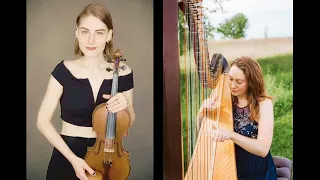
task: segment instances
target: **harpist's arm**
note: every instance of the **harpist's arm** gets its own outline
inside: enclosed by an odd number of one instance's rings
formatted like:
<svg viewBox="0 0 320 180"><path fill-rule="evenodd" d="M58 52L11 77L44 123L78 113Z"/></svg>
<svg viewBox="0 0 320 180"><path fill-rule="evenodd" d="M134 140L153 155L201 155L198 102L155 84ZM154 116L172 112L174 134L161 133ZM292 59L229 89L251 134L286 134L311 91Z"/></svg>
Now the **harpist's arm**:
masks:
<svg viewBox="0 0 320 180"><path fill-rule="evenodd" d="M257 139L255 139L249 138L235 132L232 132L230 138L238 145L247 151L253 154L263 157L265 157L268 153L270 149L272 143L273 135L274 120L273 111L273 105L271 100L270 99L266 99L261 102L260 103L260 113L259 124L258 135Z"/></svg>

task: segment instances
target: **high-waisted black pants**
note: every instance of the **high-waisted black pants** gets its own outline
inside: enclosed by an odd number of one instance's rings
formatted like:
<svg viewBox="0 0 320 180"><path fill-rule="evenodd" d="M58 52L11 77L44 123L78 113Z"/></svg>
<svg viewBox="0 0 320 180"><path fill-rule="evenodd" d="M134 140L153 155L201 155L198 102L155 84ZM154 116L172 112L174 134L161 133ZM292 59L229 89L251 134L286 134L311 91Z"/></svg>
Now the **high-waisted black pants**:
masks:
<svg viewBox="0 0 320 180"><path fill-rule="evenodd" d="M46 180L79 180L76 175L74 170L70 162L55 148L54 147L52 154L48 167L46 176ZM75 154L79 157L83 159L86 154L87 150L87 147L93 146L95 142L96 138L90 138L72 137L61 135L61 136L66 143L73 152Z"/></svg>

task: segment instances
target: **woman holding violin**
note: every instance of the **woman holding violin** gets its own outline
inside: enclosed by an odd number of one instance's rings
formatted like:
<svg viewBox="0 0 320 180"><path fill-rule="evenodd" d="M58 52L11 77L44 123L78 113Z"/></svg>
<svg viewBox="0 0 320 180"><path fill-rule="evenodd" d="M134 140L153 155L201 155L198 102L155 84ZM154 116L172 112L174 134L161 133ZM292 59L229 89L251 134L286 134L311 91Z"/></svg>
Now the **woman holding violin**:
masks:
<svg viewBox="0 0 320 180"><path fill-rule="evenodd" d="M37 118L37 127L54 147L47 171L46 180L89 180L88 175L86 173L93 176L97 174L88 164L84 159L88 152L88 147L95 145L97 138L97 131L93 127L93 114L98 105L104 104L103 109L107 115L109 113L128 112L128 127L134 123L135 119L135 113L133 107L133 72L130 67L121 61L119 64L119 69L117 83L117 93L112 94L112 90L114 79L114 73L111 69L115 69L115 61L113 45L113 27L111 15L107 9L101 5L95 4L90 4L84 8L77 18L75 34L76 38L74 52L79 58L75 60L63 60L55 66L51 74L46 91L39 110ZM54 128L50 121L55 110L58 102L60 102L61 110L62 128L59 134Z"/></svg>

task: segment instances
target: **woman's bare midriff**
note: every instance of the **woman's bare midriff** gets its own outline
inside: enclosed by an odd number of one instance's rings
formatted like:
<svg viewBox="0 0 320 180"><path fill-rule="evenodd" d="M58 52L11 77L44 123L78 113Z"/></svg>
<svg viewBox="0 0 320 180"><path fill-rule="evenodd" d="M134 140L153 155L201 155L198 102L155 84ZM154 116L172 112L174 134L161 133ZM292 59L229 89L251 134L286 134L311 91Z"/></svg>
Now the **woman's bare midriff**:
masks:
<svg viewBox="0 0 320 180"><path fill-rule="evenodd" d="M64 121L62 121L62 128L60 134L63 135L74 137L92 138L96 138L96 134L92 127L89 127L77 126Z"/></svg>

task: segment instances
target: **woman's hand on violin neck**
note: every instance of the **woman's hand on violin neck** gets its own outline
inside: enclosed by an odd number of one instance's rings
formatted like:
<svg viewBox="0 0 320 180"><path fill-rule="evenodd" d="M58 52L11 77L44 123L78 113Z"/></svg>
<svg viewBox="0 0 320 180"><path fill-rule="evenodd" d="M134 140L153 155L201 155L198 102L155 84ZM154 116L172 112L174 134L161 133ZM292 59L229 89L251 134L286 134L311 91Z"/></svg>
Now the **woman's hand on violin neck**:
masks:
<svg viewBox="0 0 320 180"><path fill-rule="evenodd" d="M111 95L108 95L104 94L102 98L109 99L106 103L107 109L109 112L115 113L125 109L128 107L128 102L126 96L121 93L117 93L115 96L111 97Z"/></svg>
<svg viewBox="0 0 320 180"><path fill-rule="evenodd" d="M81 180L89 180L87 176L86 177L86 172L84 171L89 171L87 172L93 176L97 175L96 174L94 170L90 167L89 166L85 161L84 159L78 157L74 157L70 162L71 163L73 167L77 177Z"/></svg>

